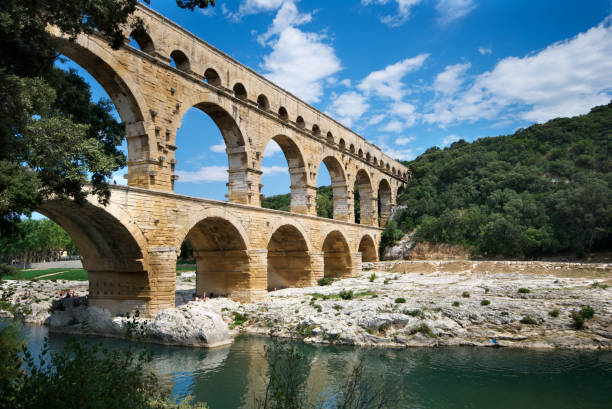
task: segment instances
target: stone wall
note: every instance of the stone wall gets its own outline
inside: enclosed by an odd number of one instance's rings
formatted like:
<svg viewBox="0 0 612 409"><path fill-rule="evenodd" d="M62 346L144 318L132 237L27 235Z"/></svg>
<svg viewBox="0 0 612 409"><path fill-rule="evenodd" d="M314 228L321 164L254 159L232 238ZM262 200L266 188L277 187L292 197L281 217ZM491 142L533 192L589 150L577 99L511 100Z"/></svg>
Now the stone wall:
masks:
<svg viewBox="0 0 612 409"><path fill-rule="evenodd" d="M146 316L174 305L176 263L183 240L188 237L193 245L196 262L196 289L198 296L203 293L227 296L236 300L247 302L267 298L267 289L294 286L311 286L324 276L352 276L361 274L362 252L369 261L376 256L382 230L377 227L227 202L196 198L136 188L113 186L109 205L105 208L92 197L86 205L79 207L71 202L51 201L44 203L40 211L59 223L74 239L83 257L83 264L90 274L90 303L116 312L139 311Z"/></svg>

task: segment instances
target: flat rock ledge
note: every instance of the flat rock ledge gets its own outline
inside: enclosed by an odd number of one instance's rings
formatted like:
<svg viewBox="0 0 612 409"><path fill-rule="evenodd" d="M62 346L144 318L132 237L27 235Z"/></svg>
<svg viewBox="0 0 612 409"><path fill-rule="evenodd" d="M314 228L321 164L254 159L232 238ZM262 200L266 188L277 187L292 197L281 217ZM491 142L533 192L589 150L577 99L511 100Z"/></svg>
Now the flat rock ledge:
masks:
<svg viewBox="0 0 612 409"><path fill-rule="evenodd" d="M238 314L242 323L235 328L242 333L296 339L308 343L400 348L414 347L464 346L591 350L612 350L612 288L606 287L611 273L608 265L587 275L559 277L544 269L526 274L518 271L507 272L439 271L424 273L395 273L376 271L373 280L370 275L375 271L369 271L361 277L339 280L330 285L306 288L291 288L272 292L268 301L241 305L236 309L221 312L227 321ZM584 329L576 329L571 312L580 310L584 306L590 306L594 311L594 318L585 320ZM344 291L353 291L353 299L341 299L340 294Z"/></svg>
<svg viewBox="0 0 612 409"><path fill-rule="evenodd" d="M181 306L160 311L152 318L138 318L134 319L119 316L113 317L108 310L95 307L88 307L83 296L55 301L53 311L45 322L51 332L78 334L83 334L86 328L87 333L108 337L125 338L128 330L128 323L132 320L142 326L145 341L160 344L211 348L231 344L234 338L222 316L214 309L215 303L190 302Z"/></svg>

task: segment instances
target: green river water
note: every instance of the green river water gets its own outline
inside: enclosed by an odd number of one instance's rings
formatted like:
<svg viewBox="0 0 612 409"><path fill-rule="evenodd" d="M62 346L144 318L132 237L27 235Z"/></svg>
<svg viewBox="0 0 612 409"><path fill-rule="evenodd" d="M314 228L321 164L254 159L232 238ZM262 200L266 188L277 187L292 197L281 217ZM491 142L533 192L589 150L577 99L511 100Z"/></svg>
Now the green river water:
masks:
<svg viewBox="0 0 612 409"><path fill-rule="evenodd" d="M351 366L359 360L364 360L369 371L381 380L384 376L398 383L405 396L405 408L556 408L612 408L612 352L594 352L558 350L548 351L464 347L442 348L417 348L397 350L330 346L317 346L295 343L312 362L307 391L312 396L319 396L335 383L343 380ZM264 346L271 341L267 338L242 336L230 346L209 350L203 349L149 345L154 352L154 369L179 397L189 393L199 401L206 401L211 409L234 408L247 408L262 388L266 364L263 354ZM61 348L67 336L48 333L46 327L26 326L30 349L36 353L40 350L44 337L49 336L51 351ZM126 341L98 338L102 342L114 348L126 348Z"/></svg>

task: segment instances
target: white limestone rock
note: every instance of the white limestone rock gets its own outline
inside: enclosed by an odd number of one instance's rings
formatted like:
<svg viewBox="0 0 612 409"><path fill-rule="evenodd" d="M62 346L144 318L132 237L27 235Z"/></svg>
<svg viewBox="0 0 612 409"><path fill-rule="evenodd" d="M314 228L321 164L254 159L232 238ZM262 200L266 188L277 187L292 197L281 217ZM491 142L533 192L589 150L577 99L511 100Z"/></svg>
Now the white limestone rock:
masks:
<svg viewBox="0 0 612 409"><path fill-rule="evenodd" d="M219 314L208 308L205 303L195 301L178 308L173 308L160 311L152 320L148 320L147 328L149 338L154 341L166 344L211 347L226 345L233 342L233 338L226 323Z"/></svg>

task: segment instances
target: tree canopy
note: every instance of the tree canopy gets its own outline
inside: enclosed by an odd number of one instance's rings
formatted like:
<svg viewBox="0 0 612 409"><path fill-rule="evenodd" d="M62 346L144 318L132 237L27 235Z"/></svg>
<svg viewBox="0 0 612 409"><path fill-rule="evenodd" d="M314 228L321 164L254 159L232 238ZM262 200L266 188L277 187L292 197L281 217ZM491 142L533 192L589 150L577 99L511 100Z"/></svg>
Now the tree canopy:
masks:
<svg viewBox="0 0 612 409"><path fill-rule="evenodd" d="M398 199L398 204L402 206L383 234L383 244L390 244L406 232L416 230L418 240L436 243L449 243L465 245L482 254L515 257L533 256L574 251L579 257L586 251L612 248L612 102L606 106L594 107L589 114L570 118L560 118L519 130L511 135L483 138L470 143L461 140L444 149L433 147L411 162L403 162L412 170L413 179Z"/></svg>
<svg viewBox="0 0 612 409"><path fill-rule="evenodd" d="M70 255L77 255L78 251L77 247L69 236L60 226L48 219L37 220L29 219L21 220L16 224L17 234L7 237L0 237L0 260L9 261L13 258L27 263L41 261L48 259L55 262L62 254L65 250Z"/></svg>
<svg viewBox="0 0 612 409"><path fill-rule="evenodd" d="M56 26L72 40L80 33L98 32L105 36L112 47L119 48L124 42L122 27L128 23L135 29L143 28L143 23L133 16L138 0L77 0L73 1L41 0L7 0L0 2L0 47L3 51L3 57L0 61L0 168L0 231L3 235L14 234L16 225L22 214L30 214L46 198L53 196L83 202L88 193L84 188L87 183L102 203L106 203L110 195L107 180L113 172L126 163L125 156L118 148L124 135L124 127L111 116L112 106L111 101L90 102L91 95L88 85L74 72L65 72L54 67L61 40L53 37L46 29L50 24ZM191 9L215 4L213 0L176 0L179 7Z"/></svg>

